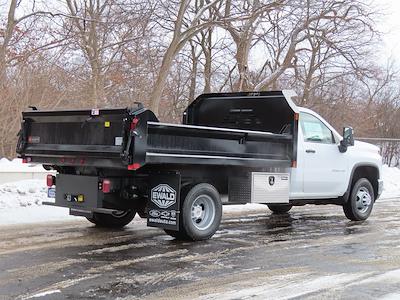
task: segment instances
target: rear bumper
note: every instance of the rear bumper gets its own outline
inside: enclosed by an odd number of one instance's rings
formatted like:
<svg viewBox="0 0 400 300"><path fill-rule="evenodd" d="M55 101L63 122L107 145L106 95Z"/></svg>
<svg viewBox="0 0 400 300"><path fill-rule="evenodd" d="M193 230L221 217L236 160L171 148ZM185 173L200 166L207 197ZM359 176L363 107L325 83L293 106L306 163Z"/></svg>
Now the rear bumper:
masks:
<svg viewBox="0 0 400 300"><path fill-rule="evenodd" d="M379 198L383 191L384 186L383 181L382 179L378 179L378 190L377 197L375 198Z"/></svg>

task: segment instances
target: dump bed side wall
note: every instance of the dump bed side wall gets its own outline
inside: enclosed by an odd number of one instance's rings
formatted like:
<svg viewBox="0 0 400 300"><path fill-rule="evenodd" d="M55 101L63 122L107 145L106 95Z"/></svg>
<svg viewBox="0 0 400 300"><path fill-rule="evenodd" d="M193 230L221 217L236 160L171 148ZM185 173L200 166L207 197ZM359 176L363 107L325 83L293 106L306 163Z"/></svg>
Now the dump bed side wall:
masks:
<svg viewBox="0 0 400 300"><path fill-rule="evenodd" d="M223 165L258 166L290 164L291 158L291 153L292 137L288 135L271 134L260 132L196 126L180 125L158 123L148 122L147 160L153 162L167 161L170 163L175 161L184 164L192 163L201 164L218 164Z"/></svg>

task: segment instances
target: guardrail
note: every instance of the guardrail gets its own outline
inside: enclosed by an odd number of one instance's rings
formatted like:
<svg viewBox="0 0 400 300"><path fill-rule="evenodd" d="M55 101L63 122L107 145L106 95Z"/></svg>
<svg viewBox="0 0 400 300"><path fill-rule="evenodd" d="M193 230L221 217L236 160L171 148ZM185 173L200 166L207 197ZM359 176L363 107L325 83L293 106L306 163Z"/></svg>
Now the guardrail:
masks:
<svg viewBox="0 0 400 300"><path fill-rule="evenodd" d="M40 166L29 167L29 165L9 164L11 165L1 164L0 167L0 184L23 180L32 179L36 179L45 181L47 174L54 174L56 171L47 171Z"/></svg>

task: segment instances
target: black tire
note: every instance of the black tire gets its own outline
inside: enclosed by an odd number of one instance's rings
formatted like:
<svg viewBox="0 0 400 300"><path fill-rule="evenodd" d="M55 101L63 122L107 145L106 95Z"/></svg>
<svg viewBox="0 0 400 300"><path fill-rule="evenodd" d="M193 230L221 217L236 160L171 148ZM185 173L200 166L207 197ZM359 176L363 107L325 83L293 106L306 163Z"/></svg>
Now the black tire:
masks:
<svg viewBox="0 0 400 300"><path fill-rule="evenodd" d="M180 231L176 231L172 230L164 229L165 233L178 240L190 240L189 236L184 231L183 229L180 229Z"/></svg>
<svg viewBox="0 0 400 300"><path fill-rule="evenodd" d="M266 206L274 213L279 214L287 213L292 207L292 205L288 204L284 204L280 205L276 204L270 204Z"/></svg>
<svg viewBox="0 0 400 300"><path fill-rule="evenodd" d="M189 190L181 206L179 231L164 230L166 233L176 238L176 239L197 241L211 238L219 228L222 216L222 204L219 193L212 184L202 183L196 185Z"/></svg>
<svg viewBox="0 0 400 300"><path fill-rule="evenodd" d="M375 199L374 191L372 185L369 180L365 178L360 178L362 179L357 180L353 186L350 196L346 203L343 206L343 210L347 218L353 221L362 221L367 219L370 215L372 211L373 206Z"/></svg>
<svg viewBox="0 0 400 300"><path fill-rule="evenodd" d="M116 213L112 214L106 214L94 212L92 218L87 218L88 220L89 221L99 227L110 228L121 228L125 226L131 222L135 216L136 212L136 211L132 210L128 210L119 214Z"/></svg>

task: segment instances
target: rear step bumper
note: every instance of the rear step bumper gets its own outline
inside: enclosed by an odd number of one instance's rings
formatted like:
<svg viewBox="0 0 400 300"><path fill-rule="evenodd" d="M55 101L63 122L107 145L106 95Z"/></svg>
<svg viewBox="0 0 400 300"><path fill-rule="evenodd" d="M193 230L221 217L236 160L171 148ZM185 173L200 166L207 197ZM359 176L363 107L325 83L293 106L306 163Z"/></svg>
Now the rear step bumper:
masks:
<svg viewBox="0 0 400 300"><path fill-rule="evenodd" d="M120 210L110 209L101 208L85 209L70 208L69 210L69 214L75 216L80 216L90 218L92 218L94 212L98 213L107 214L112 214L117 212L121 212ZM59 207L55 202L43 201L45 202L42 202L43 205Z"/></svg>

